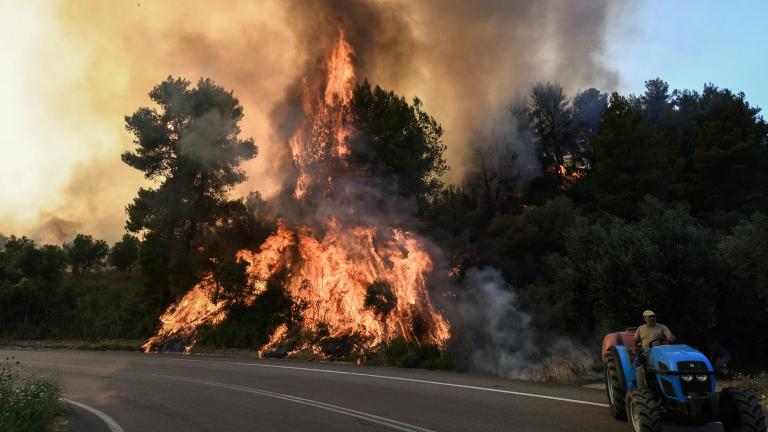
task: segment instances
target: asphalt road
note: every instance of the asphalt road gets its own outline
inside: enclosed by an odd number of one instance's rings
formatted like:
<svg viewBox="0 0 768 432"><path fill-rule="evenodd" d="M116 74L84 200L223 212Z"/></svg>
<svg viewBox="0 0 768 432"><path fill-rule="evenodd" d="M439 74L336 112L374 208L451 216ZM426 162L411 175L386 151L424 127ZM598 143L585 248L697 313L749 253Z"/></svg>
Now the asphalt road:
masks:
<svg viewBox="0 0 768 432"><path fill-rule="evenodd" d="M613 419L605 405L604 391L571 386L545 385L475 375L330 363L111 352L51 351L0 349L0 357L15 356L26 369L57 376L65 387L65 397L89 408L75 407L71 430L97 430L110 430L92 409L114 420L111 431L389 431L631 431L630 424ZM721 425L694 428L665 424L665 431L722 431Z"/></svg>

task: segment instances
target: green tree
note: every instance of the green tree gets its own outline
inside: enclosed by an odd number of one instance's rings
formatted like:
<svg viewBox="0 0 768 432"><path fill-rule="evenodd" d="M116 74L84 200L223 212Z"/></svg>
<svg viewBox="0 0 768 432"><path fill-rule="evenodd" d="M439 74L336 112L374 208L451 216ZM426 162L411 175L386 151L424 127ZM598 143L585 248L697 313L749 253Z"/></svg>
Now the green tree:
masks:
<svg viewBox="0 0 768 432"><path fill-rule="evenodd" d="M126 164L143 172L145 177L160 185L154 188L141 188L133 202L127 206L128 219L126 226L130 232L145 232L147 245L155 251L144 256L164 257L151 265L149 282L161 292L161 303L168 304L191 283L204 258L196 255L205 229L213 225L220 219L230 203L227 194L233 186L245 180L246 176L240 163L256 156L257 149L252 139L239 139L240 129L238 125L243 116L243 108L233 94L208 79L201 79L194 88L185 79L168 77L148 94L160 109L142 108L126 118L127 130L135 136L135 149L123 153L122 158Z"/></svg>
<svg viewBox="0 0 768 432"><path fill-rule="evenodd" d="M139 247L140 243L137 237L128 234L124 234L121 240L115 243L110 250L109 259L110 264L120 271L126 271L130 273L138 259L139 253Z"/></svg>
<svg viewBox="0 0 768 432"><path fill-rule="evenodd" d="M575 144L574 155L583 170L590 170L594 167L595 159L595 155L592 140L599 130L599 125L602 114L608 102L608 95L594 88L590 88L577 94L573 99L572 104L575 133Z"/></svg>
<svg viewBox="0 0 768 432"><path fill-rule="evenodd" d="M751 218L734 228L732 234L724 239L719 246L720 253L736 275L744 279L747 283L755 288L766 301L768 306L768 247L768 216L761 213L755 213Z"/></svg>
<svg viewBox="0 0 768 432"><path fill-rule="evenodd" d="M683 198L689 201L694 212L707 212L716 209L739 211L748 214L755 211L768 211L768 125L760 115L760 109L752 106L746 101L743 93L736 93L708 84L701 94L689 93L681 98L677 105L688 105L673 112L675 119L693 110L696 116L693 122L678 120L687 128L676 135L668 134L672 139L677 138L676 147L686 162L683 176L680 181Z"/></svg>
<svg viewBox="0 0 768 432"><path fill-rule="evenodd" d="M637 217L639 204L644 196L649 194L663 199L666 195L668 183L674 177L670 172L670 158L666 156L655 132L645 121L643 106L638 98L629 98L613 93L601 120L599 133L594 140L597 160L594 178L595 195L600 208L614 214L624 217Z"/></svg>
<svg viewBox="0 0 768 432"><path fill-rule="evenodd" d="M562 196L548 201L541 205L531 205L518 214L498 214L487 229L485 244L479 248L482 252L482 264L489 263L503 271L506 279L515 286L525 286L540 277L546 270L546 258L553 253L561 253L565 251L564 238L566 230L572 225L579 213L575 205L568 199Z"/></svg>
<svg viewBox="0 0 768 432"><path fill-rule="evenodd" d="M669 85L659 77L645 82L645 93L640 97L640 101L645 111L645 116L648 121L652 123L658 123L662 115L671 107L670 102L671 96L669 92Z"/></svg>
<svg viewBox="0 0 768 432"><path fill-rule="evenodd" d="M602 117L598 134L594 140L596 153L595 195L600 208L624 217L637 217L638 204L644 195L650 194L666 202L686 200L695 214L700 215L716 211L750 213L756 211L768 211L768 125L759 114L760 109L749 105L744 96L709 84L701 94L694 91L675 91L670 96L668 84L659 79L646 81L646 92L638 98L613 95Z"/></svg>
<svg viewBox="0 0 768 432"><path fill-rule="evenodd" d="M443 130L436 120L423 111L421 101L415 97L411 105L403 98L390 91L386 91L378 86L374 88L366 81L354 88L351 107L354 118L354 126L362 136L353 143L353 152L352 159L355 164L366 169L371 176L396 182L400 194L404 196L415 196L420 204L424 204L428 199L434 197L442 185L440 178L449 169L442 155L446 147L441 141Z"/></svg>
<svg viewBox="0 0 768 432"><path fill-rule="evenodd" d="M548 322L561 324L560 330L572 329L584 338L594 331L602 332L636 324L643 309L652 308L687 342L703 342L709 329L717 325L718 311L718 297L724 285L725 275L722 265L712 245L717 243L718 234L700 225L682 204L668 209L657 200L649 197L642 202L640 219L634 223L628 223L614 216L602 215L595 219L581 218L565 234L566 254L550 257L551 284L541 289L538 305L556 305L549 309Z"/></svg>
<svg viewBox="0 0 768 432"><path fill-rule="evenodd" d="M10 236L6 241L0 254L0 281L16 283L23 277L30 278L38 278L50 281L55 280L62 274L67 264L67 256L60 246L52 245L45 245L38 247L35 242L25 237Z"/></svg>
<svg viewBox="0 0 768 432"><path fill-rule="evenodd" d="M109 252L109 248L105 240L94 240L91 235L77 234L73 241L65 247L68 259L74 273L82 274L98 268L102 265Z"/></svg>

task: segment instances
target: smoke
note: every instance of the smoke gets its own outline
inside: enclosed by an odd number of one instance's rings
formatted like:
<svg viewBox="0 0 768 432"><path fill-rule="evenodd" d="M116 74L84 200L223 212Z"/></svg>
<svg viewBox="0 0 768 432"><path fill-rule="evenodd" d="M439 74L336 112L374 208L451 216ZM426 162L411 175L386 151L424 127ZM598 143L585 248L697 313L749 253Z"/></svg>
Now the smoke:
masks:
<svg viewBox="0 0 768 432"><path fill-rule="evenodd" d="M619 77L602 65L601 58L605 46L604 33L616 4L608 1L582 2L551 0L537 2L496 0L469 2L455 0L415 2L385 1L381 2L337 0L326 2L296 0L289 3L289 14L298 24L292 28L306 70L317 64L335 40L337 28L342 25L356 53L356 66L360 77L409 97L418 96L424 101L426 110L444 125L447 148L446 156L451 169L446 180L459 183L467 173L464 164L477 132L516 136L517 169L524 182L530 177L536 164L531 140L512 130L516 123L506 115L515 95L525 93L534 82L550 80L560 82L569 90L588 87L615 88ZM298 81L288 89L288 97L276 107L278 131L293 130L291 120L300 115L290 110L301 107L296 102Z"/></svg>
<svg viewBox="0 0 768 432"><path fill-rule="evenodd" d="M523 116L527 115L512 103L507 109L497 115L489 131L478 130L474 133L464 166L466 173L464 182L475 194L485 200L494 201L485 204L495 204L510 198L513 193L520 197L532 179L540 175L541 165L539 154L539 145Z"/></svg>
<svg viewBox="0 0 768 432"><path fill-rule="evenodd" d="M455 310L454 325L458 332L455 336L462 352L470 353L468 360L473 370L511 378L544 381L571 382L582 378L595 366L595 361L588 351L575 346L571 340L561 337L543 337L534 330L531 316L520 310L516 296L497 269L487 267L483 269L471 268L464 274L463 289Z"/></svg>
<svg viewBox="0 0 768 432"><path fill-rule="evenodd" d="M578 2L563 0L492 0L469 2L454 0L310 1L232 1L217 9L208 2L183 1L102 2L91 0L73 0L46 7L16 4L7 22L21 38L8 47L17 74L9 78L14 89L7 104L22 107L31 118L11 121L13 142L24 143L24 150L5 160L1 171L23 177L26 190L9 191L0 212L0 223L4 232L28 232L48 219L34 217L63 209L88 232L102 228L91 223L90 206L63 192L71 179L89 175L89 171L75 164L108 159L130 147L130 136L124 132L123 116L147 104L147 91L170 74L193 80L206 76L234 92L244 105L243 137L253 137L260 149L260 156L244 165L251 179L234 191L239 196L258 189L267 199L276 196L286 175L286 149L272 115L274 109L287 109L285 95L294 90L302 74L315 65L335 36L335 24L343 24L358 55L355 61L360 76L407 97L420 96L426 110L444 125L449 166L447 182L459 183L465 174L463 166L474 130L491 130L494 113L503 111L511 96L540 80L560 81L569 92L593 86L610 90L616 87L617 75L602 64L607 26L620 3L605 0ZM141 183L141 174L111 161L110 183L98 192L103 212L111 215L103 236L109 240L119 239L125 218L123 210ZM20 170L19 166L40 168Z"/></svg>

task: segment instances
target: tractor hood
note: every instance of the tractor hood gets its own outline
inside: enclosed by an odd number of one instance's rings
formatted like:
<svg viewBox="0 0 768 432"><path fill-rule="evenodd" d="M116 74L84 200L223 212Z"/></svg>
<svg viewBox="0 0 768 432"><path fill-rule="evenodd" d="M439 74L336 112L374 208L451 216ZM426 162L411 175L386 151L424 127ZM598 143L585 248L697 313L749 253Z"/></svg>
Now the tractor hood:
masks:
<svg viewBox="0 0 768 432"><path fill-rule="evenodd" d="M653 347L650 354L650 362L653 368L674 371L678 371L678 362L703 362L706 366L706 370L713 370L711 365L706 356L694 348L687 345L665 345Z"/></svg>

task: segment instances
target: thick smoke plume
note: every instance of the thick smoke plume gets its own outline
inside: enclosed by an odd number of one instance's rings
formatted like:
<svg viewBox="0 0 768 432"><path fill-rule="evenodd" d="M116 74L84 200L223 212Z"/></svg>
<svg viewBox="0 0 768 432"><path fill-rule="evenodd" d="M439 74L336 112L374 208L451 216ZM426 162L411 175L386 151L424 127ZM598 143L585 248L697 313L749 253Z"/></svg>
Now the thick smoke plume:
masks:
<svg viewBox="0 0 768 432"><path fill-rule="evenodd" d="M456 0L415 2L338 0L322 2L296 0L288 3L288 15L297 20L293 29L296 47L305 70L318 62L334 41L336 27L343 26L356 53L355 64L360 77L409 97L415 95L423 100L427 111L442 123L446 131L447 157L451 170L448 175L449 182L459 182L466 176L464 162L478 133L504 135L505 141L518 140L514 145L520 159L514 163L524 181L530 177L536 162L524 137L514 130L514 120L508 114L514 98L523 93L535 82L551 80L563 83L566 89L575 90L588 87L614 88L617 82L615 73L604 68L600 60L605 44L604 35L614 3L606 1L578 2L555 0L532 2L520 0L464 2ZM278 132L283 133L291 129L291 110L299 106L289 97L276 107ZM296 84L288 89L288 95L297 95Z"/></svg>
<svg viewBox="0 0 768 432"><path fill-rule="evenodd" d="M54 48L26 49L24 58L15 59L25 72L19 106L30 100L57 101L40 107L34 135L19 138L29 148L39 148L43 178L30 180L25 200L8 201L0 216L0 230L6 233L28 233L47 221L52 210L61 211L78 229L113 241L121 236L124 219L123 209L141 183L140 175L120 162L118 155L130 145L130 137L123 132L123 116L146 103L146 92L170 74L188 78L209 77L234 92L246 108L242 135L255 137L261 155L246 165L250 179L235 192L242 195L257 188L269 199L283 186L287 155L273 123L273 110L286 109L285 96L307 69L319 60L335 36L334 23L342 22L357 53L356 61L359 75L407 97L420 96L428 112L444 124L449 166L448 182L459 182L465 175L463 164L475 130L488 131L494 113L502 112L511 97L537 81L560 81L570 93L591 86L612 90L618 81L614 73L604 68L600 60L605 44L605 31L617 3L604 0L581 2L561 0L494 0L466 2L455 0L317 1L235 0L214 9L209 2L181 1L104 2L81 0L60 2L56 9L33 11L45 21L45 40L56 43ZM99 171L93 164L109 165L110 183L96 191L97 196L63 193L71 178L89 177ZM43 143L61 143L67 154L49 153ZM99 203L99 221L91 220L93 198ZM21 218L18 205L26 206ZM49 71L58 71L54 80Z"/></svg>

